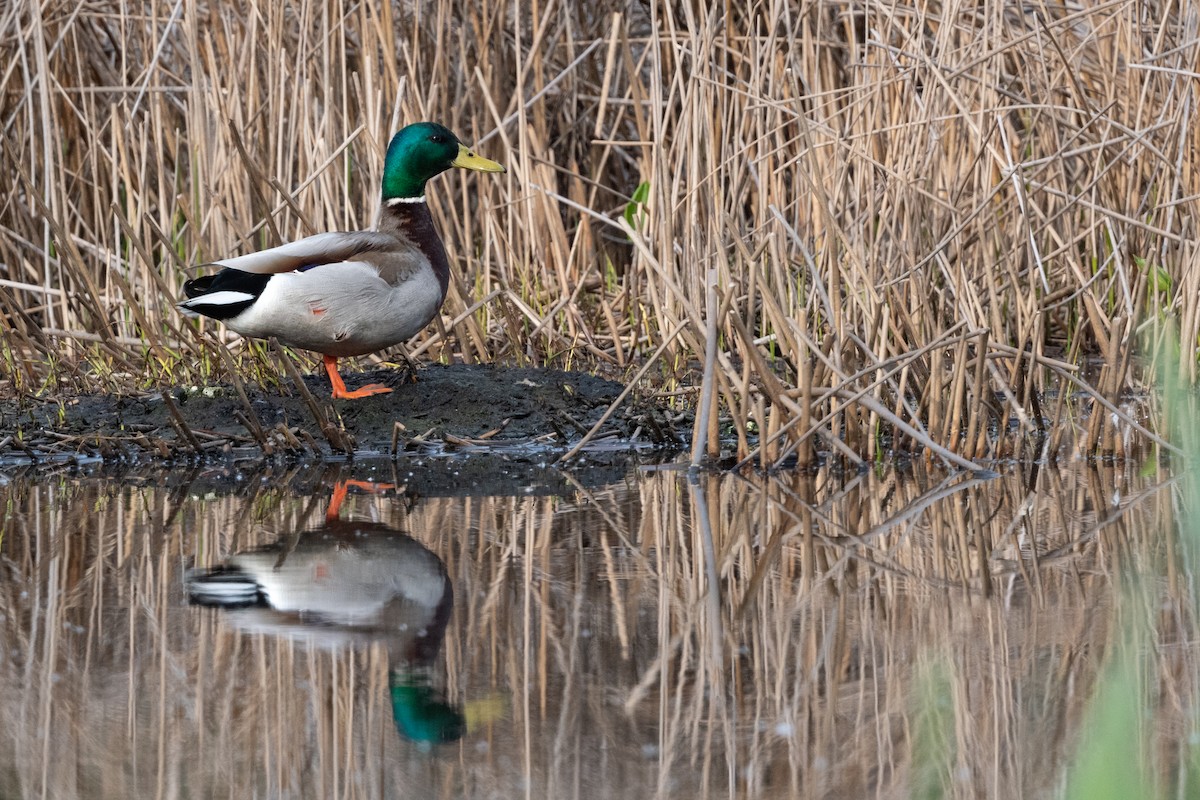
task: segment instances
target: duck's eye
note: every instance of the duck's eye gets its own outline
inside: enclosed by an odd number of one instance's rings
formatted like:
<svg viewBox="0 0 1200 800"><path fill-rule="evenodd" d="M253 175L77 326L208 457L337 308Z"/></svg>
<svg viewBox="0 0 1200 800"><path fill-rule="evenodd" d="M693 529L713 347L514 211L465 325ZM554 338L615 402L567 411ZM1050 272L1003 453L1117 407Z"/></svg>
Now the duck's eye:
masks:
<svg viewBox="0 0 1200 800"><path fill-rule="evenodd" d="M444 135L440 134L436 134L429 137L430 141L437 144L444 144L448 142L448 138Z"/></svg>

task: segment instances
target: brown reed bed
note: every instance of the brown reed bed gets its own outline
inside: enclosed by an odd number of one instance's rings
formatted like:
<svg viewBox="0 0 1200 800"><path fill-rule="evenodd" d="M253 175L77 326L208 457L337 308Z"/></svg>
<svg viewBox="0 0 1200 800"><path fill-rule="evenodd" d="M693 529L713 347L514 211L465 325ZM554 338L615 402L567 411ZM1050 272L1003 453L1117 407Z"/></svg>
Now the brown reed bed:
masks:
<svg viewBox="0 0 1200 800"><path fill-rule="evenodd" d="M322 517L336 467L250 475L212 493L202 477L171 489L86 479L11 484L0 554L0 673L9 689L0 699L6 796L107 797L254 791L276 797L378 797L408 791L437 797L911 797L922 758L914 743L926 707L941 707L952 753L938 773L946 797L1057 797L1102 665L1121 648L1121 626L1136 618L1153 637L1139 654L1149 702L1141 733L1115 732L1151 742L1151 772L1163 787L1196 781L1181 753L1193 729L1198 651L1190 626L1191 590L1164 573L1149 585L1145 603L1122 598L1120 584L1130 565L1161 563L1171 548L1179 513L1174 486L1130 469L1076 465L1071 470L1013 470L992 481L888 472L842 480L825 470L781 480L705 475L692 484L677 471L648 472L621 486L576 491L573 497L427 498L408 505L391 496L351 495L342 514L408 531L442 560L455 587L455 609L437 669L451 701L474 711L474 726L463 740L423 756L393 731L382 646L337 651L235 628L221 612L186 607L181 574L311 526ZM936 698L926 703L919 690L929 674L937 675Z"/></svg>
<svg viewBox="0 0 1200 800"><path fill-rule="evenodd" d="M383 148L392 130L417 119L438 119L511 170L501 181L440 177L431 200L456 267L442 321L411 343L426 357L587 368L628 377L661 347L646 386L690 403L700 385L712 399L697 450L736 439L738 456L765 465L829 450L855 462L913 450L956 463L1071 449L1090 454L1140 455L1156 423L1127 398L1147 386L1135 345L1158 342L1161 320L1174 318L1189 344L1200 334L1195 247L1200 152L1192 91L1198 44L1176 6L1103 4L900 8L872 3L554 4L527 9L488 2L277 4L36 3L17 0L0 15L0 176L10 189L0 203L0 368L5 392L129 391L229 379L228 366L172 307L191 266L323 230L370 226L375 215ZM263 349L232 344L234 368L263 383L282 370Z"/></svg>

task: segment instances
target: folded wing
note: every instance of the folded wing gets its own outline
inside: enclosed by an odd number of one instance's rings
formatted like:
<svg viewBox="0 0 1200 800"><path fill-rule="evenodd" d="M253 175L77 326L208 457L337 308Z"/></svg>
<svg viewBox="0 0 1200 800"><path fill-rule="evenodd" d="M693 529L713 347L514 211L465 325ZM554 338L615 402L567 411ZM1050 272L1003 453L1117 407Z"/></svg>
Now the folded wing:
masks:
<svg viewBox="0 0 1200 800"><path fill-rule="evenodd" d="M194 316L201 315L220 320L230 320L244 312L262 295L272 275L285 273L325 264L344 262L368 252L385 250L396 247L396 239L391 235L371 231L359 232L333 232L316 235L263 251L217 261L212 265L224 267L220 272L185 282L183 289L188 299L178 304L185 314Z"/></svg>
<svg viewBox="0 0 1200 800"><path fill-rule="evenodd" d="M315 235L270 249L212 262L223 267L259 274L273 274L291 271L304 267L346 261L364 253L395 248L397 243L393 235L372 231L357 232L334 232Z"/></svg>

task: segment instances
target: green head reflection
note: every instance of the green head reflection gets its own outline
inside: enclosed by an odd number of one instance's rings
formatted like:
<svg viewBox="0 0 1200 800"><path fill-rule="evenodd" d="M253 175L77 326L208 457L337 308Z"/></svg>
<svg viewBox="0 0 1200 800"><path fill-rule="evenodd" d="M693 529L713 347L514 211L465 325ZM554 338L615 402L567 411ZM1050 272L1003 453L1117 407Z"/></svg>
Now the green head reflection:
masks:
<svg viewBox="0 0 1200 800"><path fill-rule="evenodd" d="M411 671L392 671L389 676L393 713L396 726L401 736L415 742L431 745L449 743L462 738L466 731L466 720L458 707L447 702L433 686L429 672L425 670Z"/></svg>

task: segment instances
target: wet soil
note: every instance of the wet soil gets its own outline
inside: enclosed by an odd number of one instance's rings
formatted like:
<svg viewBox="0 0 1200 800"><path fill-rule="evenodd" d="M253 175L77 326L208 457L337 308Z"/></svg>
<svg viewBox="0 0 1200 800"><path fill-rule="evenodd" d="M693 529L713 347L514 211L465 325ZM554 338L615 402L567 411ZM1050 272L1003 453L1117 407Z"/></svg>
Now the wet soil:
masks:
<svg viewBox="0 0 1200 800"><path fill-rule="evenodd" d="M392 392L354 400L331 400L325 376L308 375L300 387L287 382L277 389L244 385L244 399L235 386L189 387L129 396L94 395L49 399L29 398L0 401L0 462L12 463L68 460L133 461L206 461L272 457L343 458L349 455L434 455L450 453L502 453L510 457L545 459L578 443L616 401L624 386L586 373L480 365L429 365L418 370L416 382L404 370L386 370L346 375L349 389L375 382L393 388ZM691 415L631 394L589 440L589 453L679 448L688 439Z"/></svg>

